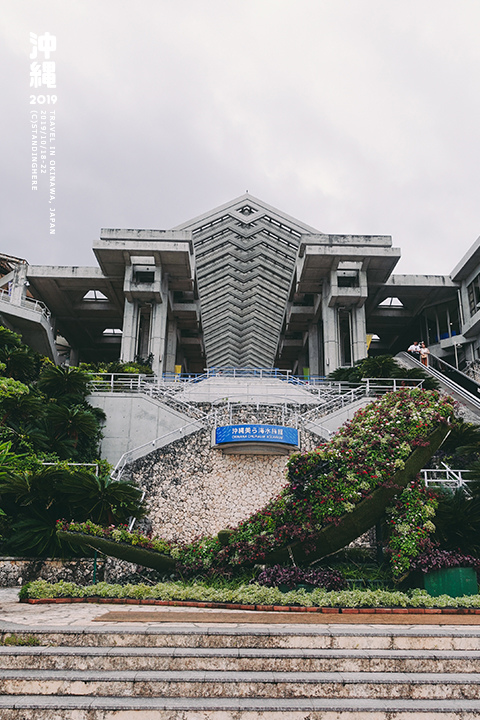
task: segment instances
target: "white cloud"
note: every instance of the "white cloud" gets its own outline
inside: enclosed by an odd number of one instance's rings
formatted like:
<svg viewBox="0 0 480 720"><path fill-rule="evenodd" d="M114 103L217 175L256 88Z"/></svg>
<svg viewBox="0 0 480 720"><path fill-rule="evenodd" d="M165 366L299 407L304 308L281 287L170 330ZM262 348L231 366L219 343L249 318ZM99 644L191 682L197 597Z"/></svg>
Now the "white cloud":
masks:
<svg viewBox="0 0 480 720"><path fill-rule="evenodd" d="M477 37L480 8L477 1L441 2L437 0L251 0L178 0L101 0L49 0L48 4L27 0L3 0L3 28L0 32L0 62L10 69L3 95L6 110L0 118L3 162L0 173L6 209L0 218L4 251L25 256L33 262L91 263L91 244L102 226L170 227L248 191L325 232L390 233L402 252L401 271L447 273L478 235L479 99L480 48ZM28 33L48 31L58 36L57 236L48 234L47 208L29 188L28 74Z"/></svg>

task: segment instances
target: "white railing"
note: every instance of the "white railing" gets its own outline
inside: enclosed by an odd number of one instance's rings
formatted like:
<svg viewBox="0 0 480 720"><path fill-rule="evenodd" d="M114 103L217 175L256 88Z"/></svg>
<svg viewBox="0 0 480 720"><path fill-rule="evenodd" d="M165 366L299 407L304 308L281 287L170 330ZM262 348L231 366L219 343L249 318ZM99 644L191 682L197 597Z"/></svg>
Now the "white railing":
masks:
<svg viewBox="0 0 480 720"><path fill-rule="evenodd" d="M199 419L205 416L205 413L195 405L177 396L177 392L182 388L174 388L162 384L158 384L158 379L153 375L121 373L99 373L94 375L89 384L90 393L124 393L141 394L167 404L188 415Z"/></svg>
<svg viewBox="0 0 480 720"><path fill-rule="evenodd" d="M392 391L394 392L405 387L423 387L424 379L400 378L363 378L361 382L365 384L367 395L376 394L383 394Z"/></svg>
<svg viewBox="0 0 480 720"><path fill-rule="evenodd" d="M212 403L212 410L213 424L215 428L227 420L229 425L235 424L235 413L239 413L245 409L258 412L263 411L275 412L279 414L279 424L292 427L298 428L299 409L299 403L286 398L280 397L280 402L235 401L230 398L224 398L217 400ZM239 420L237 424L242 424L244 420Z"/></svg>
<svg viewBox="0 0 480 720"><path fill-rule="evenodd" d="M126 465L129 464L155 450L181 439L192 432L196 429L201 429L206 426L211 417L210 415L206 415L202 420L195 420L139 446L128 451L123 454L118 461L112 473L112 478L119 479Z"/></svg>
<svg viewBox="0 0 480 720"><path fill-rule="evenodd" d="M49 322L52 314L51 313L47 306L41 301L34 298L24 297L21 302L20 307L24 307L30 310L41 313ZM14 307L16 303L15 304L11 302L11 296L7 290L0 288L0 300L11 303Z"/></svg>
<svg viewBox="0 0 480 720"><path fill-rule="evenodd" d="M155 375L124 373L95 373L91 384L95 391L102 392L135 392L141 390L143 383L150 386L163 387L168 386L169 392L180 392L185 384L195 384L207 378L235 378L239 379L251 377L261 377L253 373L249 375L240 375L242 369L232 369L232 374L207 373L193 376L182 376L168 375L159 377ZM358 383L317 379L322 381L311 384L291 375L286 370L282 379L278 371L272 371L270 375L264 373L263 380L279 379L287 380L307 390L320 391L324 394L341 394L353 388L359 387ZM366 378L361 380L361 386L366 386L369 394L371 390L394 391L406 386L413 387L421 387L424 381L420 379L404 378ZM237 370L238 374L233 373ZM178 382L174 381L176 377Z"/></svg>
<svg viewBox="0 0 480 720"><path fill-rule="evenodd" d="M277 368L258 368L248 367L242 368L225 366L227 367L214 367L205 369L204 378L219 377L224 377L239 378L250 377L262 379L272 378L297 382L304 382L304 380L294 375L291 371L285 370L281 370Z"/></svg>
<svg viewBox="0 0 480 720"><path fill-rule="evenodd" d="M310 410L302 414L300 419L303 424L310 421L314 422L316 417L322 417L345 407L362 398L367 396L366 387L356 387L340 395L335 396L316 406Z"/></svg>
<svg viewBox="0 0 480 720"><path fill-rule="evenodd" d="M158 379L153 375L122 373L95 373L90 383L90 388L92 392L125 392L142 393L145 387L156 383Z"/></svg>
<svg viewBox="0 0 480 720"><path fill-rule="evenodd" d="M127 393L142 394L166 404L195 419L204 419L206 414L199 406L199 401L182 398L185 383L176 384L164 383L154 375L119 373L96 373L90 383L90 392L115 393ZM421 387L424 381L405 378L386 379L366 378L360 385L342 382L328 381L314 388L318 404L301 416L303 423L326 415L344 407L364 397L372 397L396 390L407 385ZM222 398L201 401L201 404L209 403L213 407L228 403L238 406L254 406L259 407L285 405L297 408L303 403L297 398L291 398L286 394L272 393L278 386L268 387L268 381L272 376L265 375L264 397L259 397L258 388L252 387L251 393L239 390L236 386L222 388Z"/></svg>
<svg viewBox="0 0 480 720"><path fill-rule="evenodd" d="M422 469L421 472L426 487L447 487L455 490L460 488L464 488L468 490L468 483L471 482L469 475L471 471L467 470L461 470L453 469L442 462L443 468L427 469Z"/></svg>

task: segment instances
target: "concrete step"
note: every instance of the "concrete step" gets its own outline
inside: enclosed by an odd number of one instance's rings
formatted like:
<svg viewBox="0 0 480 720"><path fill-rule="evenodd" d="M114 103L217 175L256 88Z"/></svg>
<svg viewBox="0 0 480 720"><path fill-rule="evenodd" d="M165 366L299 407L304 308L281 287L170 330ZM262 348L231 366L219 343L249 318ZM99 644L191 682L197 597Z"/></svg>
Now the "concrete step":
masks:
<svg viewBox="0 0 480 720"><path fill-rule="evenodd" d="M474 626L314 625L225 626L225 624L177 625L70 627L41 629L9 626L10 633L43 643L39 646L0 646L0 716L1 720L211 720L412 720L423 719L463 720L480 716L480 627Z"/></svg>
<svg viewBox="0 0 480 720"><path fill-rule="evenodd" d="M227 648L202 648L82 647L10 647L0 647L0 670L148 671L182 671L186 670L203 671L254 672L307 672L426 673L480 673L480 650L460 651L421 650L307 649Z"/></svg>
<svg viewBox="0 0 480 720"><path fill-rule="evenodd" d="M84 626L41 629L31 627L5 624L0 635L0 647L3 639L13 633L20 638L31 638L40 646L69 647L82 647L199 648L339 649L386 650L441 650L474 651L480 649L480 626L458 625L431 626L423 625L400 626L394 625L337 625L333 624L301 626L271 625L230 626L202 623L201 625L185 624L148 626L143 628L129 626L112 629L104 626L92 629L92 625Z"/></svg>
<svg viewBox="0 0 480 720"><path fill-rule="evenodd" d="M17 670L2 670L0 681L0 695L65 695L107 697L170 697L193 698L203 697L242 698L250 697L275 699L288 698L355 698L480 700L480 673L419 673L283 672L175 671L98 671L58 670Z"/></svg>
<svg viewBox="0 0 480 720"><path fill-rule="evenodd" d="M131 720L220 720L309 720L439 720L462 720L480 717L480 700L458 700L346 699L278 699L274 701L257 698L210 698L206 699L102 697L93 698L66 696L41 696L16 697L13 705L10 697L0 697L0 717L4 720Z"/></svg>

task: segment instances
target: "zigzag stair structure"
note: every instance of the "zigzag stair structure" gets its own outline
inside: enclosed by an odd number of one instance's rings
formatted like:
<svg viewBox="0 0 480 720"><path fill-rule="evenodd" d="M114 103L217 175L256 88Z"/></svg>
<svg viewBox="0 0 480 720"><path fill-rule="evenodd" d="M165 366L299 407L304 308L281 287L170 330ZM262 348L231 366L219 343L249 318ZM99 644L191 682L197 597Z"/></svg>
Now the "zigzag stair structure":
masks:
<svg viewBox="0 0 480 720"><path fill-rule="evenodd" d="M288 298L294 277L297 254L302 234L314 232L313 228L280 214L272 208L247 195L174 229L192 231L195 252L198 288L202 311L202 323L208 366L273 367Z"/></svg>

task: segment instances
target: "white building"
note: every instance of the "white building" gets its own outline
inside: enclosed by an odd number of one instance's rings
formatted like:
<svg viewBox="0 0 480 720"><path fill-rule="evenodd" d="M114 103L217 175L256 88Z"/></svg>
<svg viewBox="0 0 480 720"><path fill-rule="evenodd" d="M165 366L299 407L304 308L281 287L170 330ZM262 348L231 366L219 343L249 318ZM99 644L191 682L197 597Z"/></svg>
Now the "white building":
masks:
<svg viewBox="0 0 480 720"><path fill-rule="evenodd" d="M180 366L183 372L202 372L205 367L279 367L299 374L324 375L341 366L349 365L371 353L395 353L406 348L415 339L424 339L433 353L453 362L454 354L463 366L480 356L480 238L449 276L393 275L400 253L389 236L326 235L247 194L170 230L103 229L93 247L98 267L34 266L20 259L3 256L0 303L0 320L23 335L25 341L46 355L75 364L80 361L146 358L151 355L155 373L170 373Z"/></svg>

